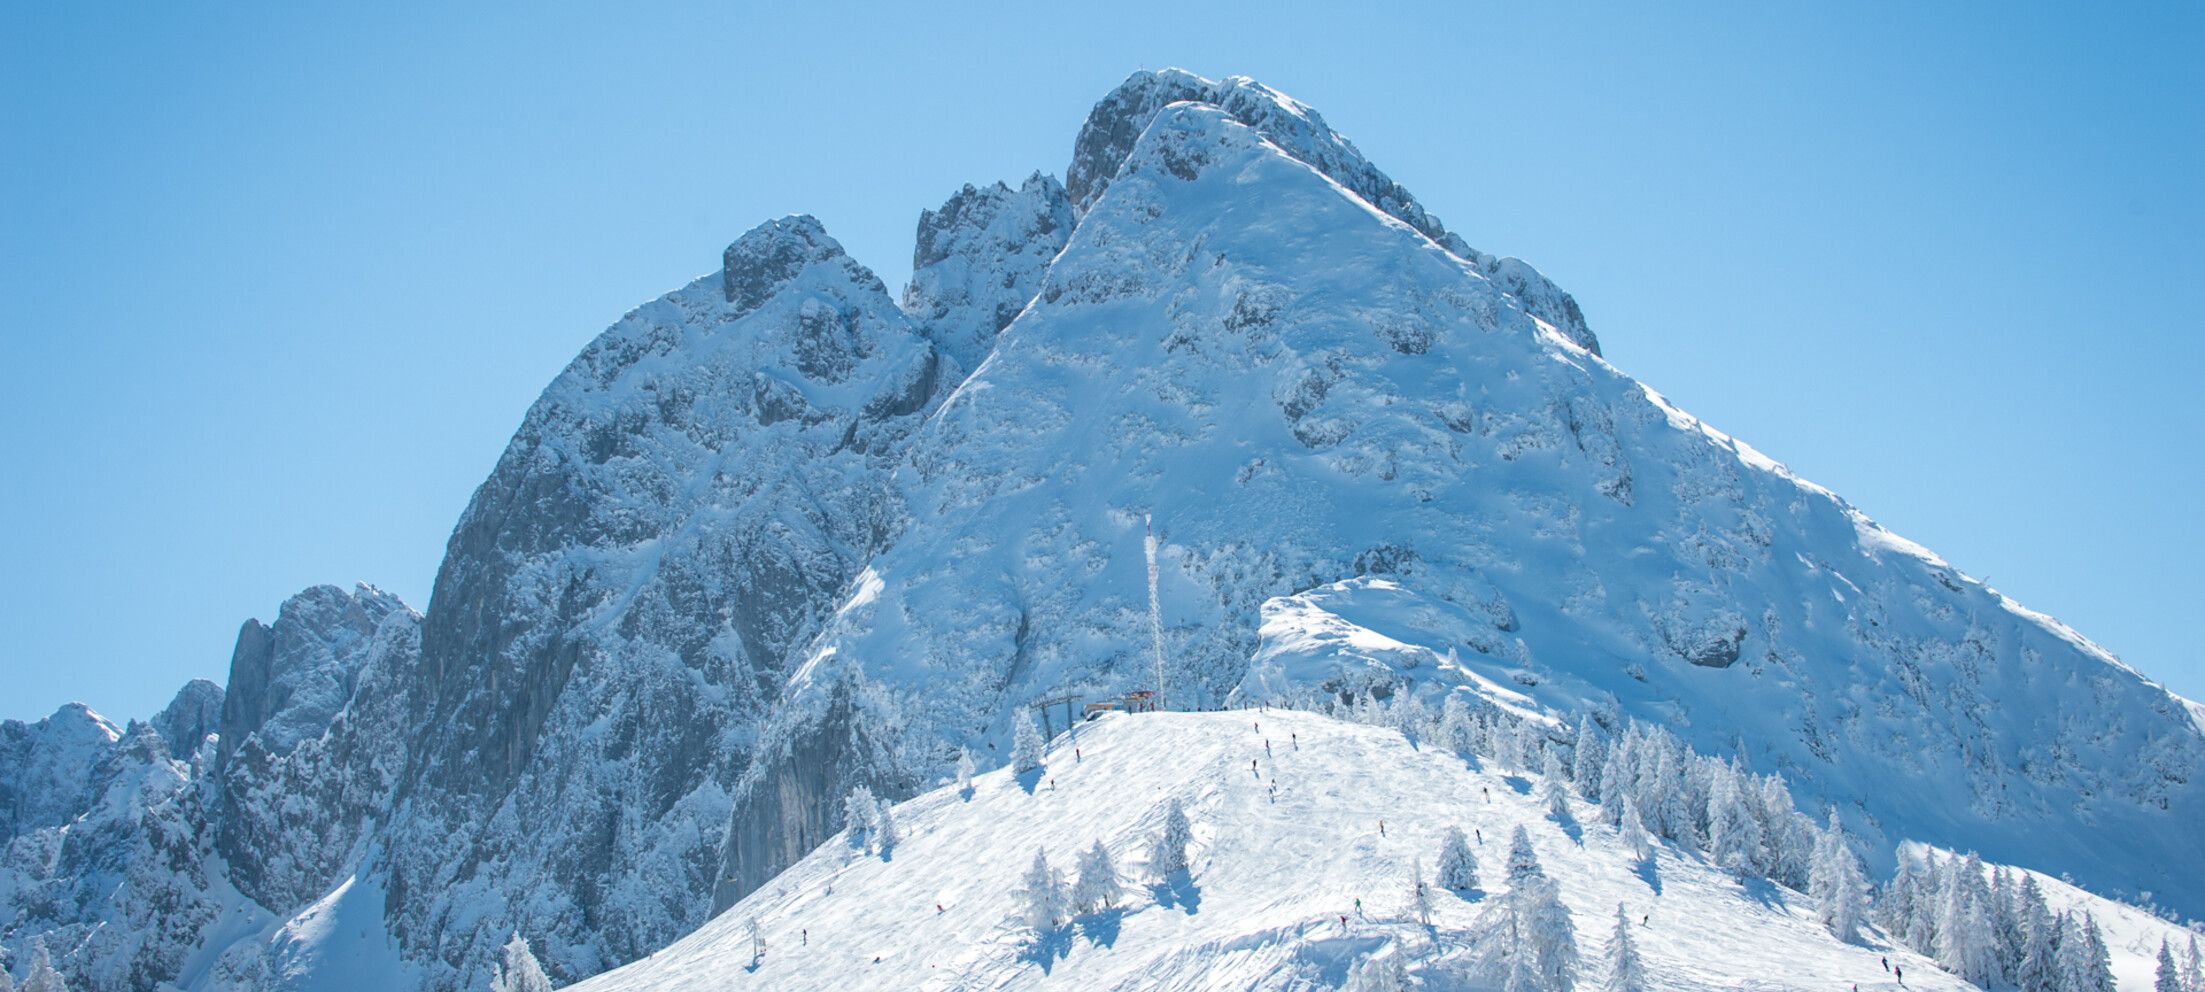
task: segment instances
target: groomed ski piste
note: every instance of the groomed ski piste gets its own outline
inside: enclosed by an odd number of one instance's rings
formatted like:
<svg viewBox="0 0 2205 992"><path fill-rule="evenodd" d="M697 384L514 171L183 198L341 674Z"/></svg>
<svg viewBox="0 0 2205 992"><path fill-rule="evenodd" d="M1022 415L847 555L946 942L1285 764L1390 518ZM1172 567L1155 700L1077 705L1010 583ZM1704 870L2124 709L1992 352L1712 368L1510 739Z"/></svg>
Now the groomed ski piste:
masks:
<svg viewBox="0 0 2205 992"><path fill-rule="evenodd" d="M690 936L647 958L574 987L582 992L754 989L1337 989L1366 958L1397 956L1422 987L1465 988L1482 917L1506 891L1508 837L1522 825L1572 916L1580 958L1579 988L1599 988L1618 903L1624 907L1653 989L1899 990L1880 958L1903 970L1908 990L1973 989L1870 928L1858 944L1840 943L1819 926L1807 896L1760 879L1741 880L1665 843L1646 869L1592 805L1573 798L1574 823L1559 823L1547 813L1541 776L1418 744L1397 731L1300 711L1260 710L1107 715L1052 740L1043 769L1017 776L1008 767L975 777L969 793L950 783L892 808L899 839L885 854L860 852L839 835ZM1125 889L1116 906L1043 934L1021 923L1019 889L1038 848L1068 880L1078 855L1099 839L1111 854ZM2053 908L2089 908L2104 929L2121 989L2147 990L2160 937L2184 947L2187 930L2040 876ZM1459 894L1435 887L1430 927L1415 918L1411 867L1420 861L1430 883L1448 826L1472 835L1482 889ZM1170 798L1181 801L1192 826L1191 871L1161 884L1146 864ZM756 919L765 952L754 958L751 920Z"/></svg>

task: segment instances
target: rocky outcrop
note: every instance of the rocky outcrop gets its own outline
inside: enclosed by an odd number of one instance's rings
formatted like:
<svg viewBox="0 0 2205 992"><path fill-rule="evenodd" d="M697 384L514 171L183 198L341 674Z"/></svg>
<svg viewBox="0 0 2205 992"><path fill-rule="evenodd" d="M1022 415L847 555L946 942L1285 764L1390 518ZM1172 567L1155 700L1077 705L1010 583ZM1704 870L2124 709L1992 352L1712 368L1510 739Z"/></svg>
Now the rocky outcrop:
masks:
<svg viewBox="0 0 2205 992"><path fill-rule="evenodd" d="M937 209L922 212L917 228L912 279L904 292L903 306L963 377L975 369L994 346L996 335L1032 300L1049 265L1069 237L1073 221L1070 201L1062 185L1053 177L1036 173L1014 190L1001 182L985 187L965 186Z"/></svg>
<svg viewBox="0 0 2205 992"><path fill-rule="evenodd" d="M273 625L248 620L233 651L232 686L222 705L217 765L223 813L217 833L217 847L228 862L230 879L244 893L275 912L287 912L319 896L338 880L374 804L390 797L387 789L342 803L337 796L366 784L357 767L331 760L330 750L349 745L331 734L358 697L362 673L393 668L410 677L416 615L393 595L364 584L349 592L330 585L308 588L284 602ZM372 746L380 753L403 753L408 726L386 727Z"/></svg>
<svg viewBox="0 0 2205 992"><path fill-rule="evenodd" d="M403 784L407 813L391 834L390 920L405 944L456 988L485 965L514 928L536 941L555 974L578 977L647 952L702 921L709 909L732 783L785 676L785 658L816 626L897 518L880 498L896 452L945 383L934 348L867 272L809 216L762 224L726 250L723 270L635 311L592 343L539 399L454 531L422 632L423 663L434 704Z"/></svg>
<svg viewBox="0 0 2205 992"><path fill-rule="evenodd" d="M171 757L181 760L190 757L218 732L225 695L222 685L204 679L194 679L186 684L165 708L152 718L150 723L169 745Z"/></svg>

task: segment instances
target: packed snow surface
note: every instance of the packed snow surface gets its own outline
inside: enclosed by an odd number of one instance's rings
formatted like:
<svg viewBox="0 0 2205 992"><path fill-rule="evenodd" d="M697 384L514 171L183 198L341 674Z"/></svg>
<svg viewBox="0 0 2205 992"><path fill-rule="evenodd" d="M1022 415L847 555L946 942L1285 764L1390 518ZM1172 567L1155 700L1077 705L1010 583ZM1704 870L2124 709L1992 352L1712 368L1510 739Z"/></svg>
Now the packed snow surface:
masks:
<svg viewBox="0 0 2205 992"><path fill-rule="evenodd" d="M1259 710L1105 716L1053 741L1044 769L1020 776L1003 769L977 777L969 795L948 784L893 808L902 839L884 855L856 851L839 835L679 944L576 987L581 992L747 989L1278 989L1338 987L1350 966L1371 955L1403 955L1412 975L1430 978L1468 965L1479 913L1504 893L1507 837L1522 824L1573 917L1584 967L1579 987L1596 987L1617 903L1627 909L1655 989L1896 989L1879 956L1905 969L1907 989L1971 988L1873 933L1865 944L1841 944L1817 926L1806 896L1760 880L1742 881L1665 845L1646 871L1590 805L1576 802L1577 824L1549 819L1536 774L1488 766L1405 738L1400 732L1297 711ZM1042 936L1019 922L1016 891L1038 848L1062 871L1098 839L1109 850L1127 888L1119 905ZM1439 893L1431 928L1417 924L1410 909L1411 866L1419 859L1430 874L1448 826L1473 833L1483 890ZM2090 905L2108 929L2123 989L2141 989L2143 945L2180 931L2136 910L2114 919L2104 901L2054 883L2054 905ZM1168 798L1183 802L1195 836L1189 874L1158 885L1145 864ZM748 922L759 920L766 953L754 962Z"/></svg>

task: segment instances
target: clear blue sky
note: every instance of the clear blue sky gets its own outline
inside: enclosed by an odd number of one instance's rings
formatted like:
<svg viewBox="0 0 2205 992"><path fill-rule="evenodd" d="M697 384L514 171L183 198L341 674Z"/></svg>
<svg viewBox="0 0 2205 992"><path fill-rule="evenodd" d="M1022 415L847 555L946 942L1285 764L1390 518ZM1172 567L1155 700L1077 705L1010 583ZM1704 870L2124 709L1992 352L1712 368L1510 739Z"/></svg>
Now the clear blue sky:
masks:
<svg viewBox="0 0 2205 992"><path fill-rule="evenodd" d="M629 308L714 268L723 245L765 217L810 211L893 286L906 276L914 219L961 184L1061 171L1090 104L1135 68L1179 64L1209 75L1252 74L1310 103L1478 248L1527 258L1577 295L1613 362L2031 606L2059 616L2180 692L2205 697L2205 660L2191 634L2205 594L2197 372L2205 304L2205 6L1812 3L1367 6L1339 10L1219 4L955 5L598 5L16 4L0 13L0 650L0 717L35 717L75 698L117 718L149 715L189 676L223 678L236 627L309 583L371 581L423 606L450 527L535 395L589 338Z"/></svg>

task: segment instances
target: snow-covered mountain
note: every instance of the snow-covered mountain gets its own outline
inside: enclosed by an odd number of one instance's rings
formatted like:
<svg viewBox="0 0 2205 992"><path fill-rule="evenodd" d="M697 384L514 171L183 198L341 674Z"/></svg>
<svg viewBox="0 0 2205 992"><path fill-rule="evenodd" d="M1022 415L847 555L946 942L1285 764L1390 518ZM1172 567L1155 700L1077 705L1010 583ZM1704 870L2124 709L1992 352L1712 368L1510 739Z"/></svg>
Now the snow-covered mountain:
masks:
<svg viewBox="0 0 2205 992"><path fill-rule="evenodd" d="M480 988L515 931L563 982L635 961L815 868L853 786L901 799L930 790L965 748L998 765L1017 713L1043 695L1109 696L1153 682L1143 522L1158 534L1168 697L1179 707L1377 697L1642 721L1786 780L1805 807L1835 806L1881 872L1902 839L1969 851L2196 916L2205 912L2198 823L2205 822L2205 715L2048 617L2027 611L1609 366L1574 299L1525 263L1476 252L1306 106L1250 80L1138 73L1099 103L1079 132L1066 178L965 187L919 219L912 280L898 299L809 216L768 221L729 246L716 271L630 313L588 346L540 397L457 524L425 614L375 589L310 589L241 631L227 691L197 683L149 723L121 728L79 707L0 733L0 946L19 959L40 934L81 988ZM1177 953L1262 959L1266 975L1319 974L1204 924ZM1372 788L1413 792L1423 759L1372 746ZM1231 808L1207 829L1259 830ZM886 864L880 892L916 885Z"/></svg>

